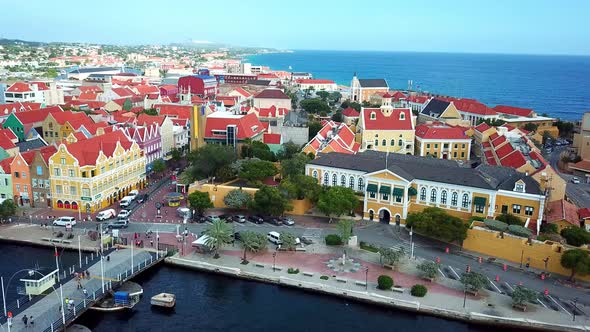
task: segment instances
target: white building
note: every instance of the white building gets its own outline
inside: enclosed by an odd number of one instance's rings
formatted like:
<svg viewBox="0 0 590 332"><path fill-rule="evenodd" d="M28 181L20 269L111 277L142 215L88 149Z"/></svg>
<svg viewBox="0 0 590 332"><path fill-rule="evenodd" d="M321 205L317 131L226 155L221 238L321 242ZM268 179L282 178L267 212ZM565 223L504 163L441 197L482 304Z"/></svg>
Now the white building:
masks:
<svg viewBox="0 0 590 332"><path fill-rule="evenodd" d="M6 103L21 102L26 102L39 103L47 105L55 105L64 103L64 98L63 91L57 87L56 82L43 83L45 82L33 82L29 83L21 82L16 82L6 89L4 93Z"/></svg>
<svg viewBox="0 0 590 332"><path fill-rule="evenodd" d="M312 88L316 91L326 91L331 92L337 90L337 86L335 82L331 80L319 79L299 79L295 81L299 86L300 90L306 90Z"/></svg>

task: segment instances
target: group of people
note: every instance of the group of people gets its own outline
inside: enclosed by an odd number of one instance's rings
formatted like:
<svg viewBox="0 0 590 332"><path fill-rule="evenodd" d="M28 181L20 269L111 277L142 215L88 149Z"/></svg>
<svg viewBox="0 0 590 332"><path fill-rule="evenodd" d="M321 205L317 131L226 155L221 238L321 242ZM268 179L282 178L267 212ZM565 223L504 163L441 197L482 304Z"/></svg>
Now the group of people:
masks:
<svg viewBox="0 0 590 332"><path fill-rule="evenodd" d="M32 328L34 326L34 322L33 317L32 315L27 317L26 313L22 318L22 320L24 324L25 328L29 327L29 324Z"/></svg>

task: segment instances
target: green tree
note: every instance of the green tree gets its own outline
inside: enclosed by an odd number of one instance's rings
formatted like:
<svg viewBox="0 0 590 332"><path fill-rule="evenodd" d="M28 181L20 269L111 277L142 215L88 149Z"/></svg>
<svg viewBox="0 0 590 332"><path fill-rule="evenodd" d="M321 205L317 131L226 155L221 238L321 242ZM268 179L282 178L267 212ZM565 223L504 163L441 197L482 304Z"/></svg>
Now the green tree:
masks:
<svg viewBox="0 0 590 332"><path fill-rule="evenodd" d="M122 109L126 111L130 111L131 110L133 106L131 101L130 99L126 99L123 104L122 107Z"/></svg>
<svg viewBox="0 0 590 332"><path fill-rule="evenodd" d="M383 247L379 249L380 259L382 263L383 264L390 265L396 267L401 261L405 254L403 248L399 250L395 250L391 248L387 248Z"/></svg>
<svg viewBox="0 0 590 332"><path fill-rule="evenodd" d="M437 276L438 272L438 265L435 263L431 261L425 261L423 262L417 266L417 268L420 272L422 277L430 279L434 279Z"/></svg>
<svg viewBox="0 0 590 332"><path fill-rule="evenodd" d="M538 125L533 123L526 123L523 128L527 131L532 132L536 132L538 128Z"/></svg>
<svg viewBox="0 0 590 332"><path fill-rule="evenodd" d="M285 248L288 250L295 250L296 244L296 239L294 235L288 232L281 232L280 235L280 239L282 243L280 247Z"/></svg>
<svg viewBox="0 0 590 332"><path fill-rule="evenodd" d="M230 208L236 209L240 209L247 208L251 203L252 199L252 195L242 190L238 189L234 189L227 194L224 198L224 204Z"/></svg>
<svg viewBox="0 0 590 332"><path fill-rule="evenodd" d="M46 73L45 76L49 78L54 78L58 76L58 74L57 70L53 68L49 68Z"/></svg>
<svg viewBox="0 0 590 332"><path fill-rule="evenodd" d="M288 142L284 144L283 143L282 149L277 153L277 157L279 160L283 160L292 158L298 154L301 150L301 146L296 144L291 141Z"/></svg>
<svg viewBox="0 0 590 332"><path fill-rule="evenodd" d="M141 112L148 115L156 116L159 115L157 110L152 108L148 109L145 109Z"/></svg>
<svg viewBox="0 0 590 332"><path fill-rule="evenodd" d="M266 178L276 175L278 171L274 164L270 161L258 160L251 159L243 164L240 172L239 177L244 179L251 183L257 183Z"/></svg>
<svg viewBox="0 0 590 332"><path fill-rule="evenodd" d="M565 239L568 244L574 246L580 246L585 244L590 243L590 232L587 231L579 227L567 227L560 232L561 236Z"/></svg>
<svg viewBox="0 0 590 332"><path fill-rule="evenodd" d="M316 92L316 95L322 99L320 100L326 101L327 101L327 100L330 95L330 93L326 91L322 91L324 90Z"/></svg>
<svg viewBox="0 0 590 332"><path fill-rule="evenodd" d="M568 138L571 137L574 131L574 123L567 121L562 121L560 120L555 123L559 131L559 133L560 137L564 137Z"/></svg>
<svg viewBox="0 0 590 332"><path fill-rule="evenodd" d="M485 123L491 126L501 126L506 123L505 121L498 119L481 119L477 121L477 125L482 124L480 123Z"/></svg>
<svg viewBox="0 0 590 332"><path fill-rule="evenodd" d="M460 281L466 289L477 293L481 289L488 285L489 281L485 276L479 273L471 271L472 272L464 273L462 275Z"/></svg>
<svg viewBox="0 0 590 332"><path fill-rule="evenodd" d="M449 215L442 209L434 207L429 207L420 212L410 213L406 220L406 227L413 227L414 231L431 237L450 242L457 241L463 241L467 236L467 226L460 218Z"/></svg>
<svg viewBox="0 0 590 332"><path fill-rule="evenodd" d="M523 224L522 220L518 217L514 215L509 213L504 213L506 214L501 214L496 217L496 220L503 222L509 225L518 225L522 226Z"/></svg>
<svg viewBox="0 0 590 332"><path fill-rule="evenodd" d="M267 213L274 216L281 216L284 212L293 209L288 199L280 192L278 188L263 185L254 195L254 199L252 203L252 208L255 212L262 213L266 214Z"/></svg>
<svg viewBox="0 0 590 332"><path fill-rule="evenodd" d="M152 169L155 173L159 173L163 172L166 168L166 165L164 161L160 159L156 159L152 164Z"/></svg>
<svg viewBox="0 0 590 332"><path fill-rule="evenodd" d="M282 180L279 189L290 199L296 199L300 200L306 198L314 203L318 201L320 193L322 192L322 187L318 184L316 179L312 177L304 175L295 175Z"/></svg>
<svg viewBox="0 0 590 332"><path fill-rule="evenodd" d="M350 107L358 111L359 113L361 110L362 106L360 103L349 101L345 101L341 103L341 108L344 109Z"/></svg>
<svg viewBox="0 0 590 332"><path fill-rule="evenodd" d="M178 149L175 148L171 150L171 159L176 162L179 162L182 158L182 152Z"/></svg>
<svg viewBox="0 0 590 332"><path fill-rule="evenodd" d="M329 97L332 101L337 102L342 98L342 94L340 92L336 91L330 93L330 97Z"/></svg>
<svg viewBox="0 0 590 332"><path fill-rule="evenodd" d="M353 235L353 231L354 221L349 219L344 219L346 220L341 220L337 223L336 228L337 231L341 238L344 243L348 244L348 242L352 236Z"/></svg>
<svg viewBox="0 0 590 332"><path fill-rule="evenodd" d="M343 122L344 120L344 118L342 112L338 111L332 115L331 119L336 122Z"/></svg>
<svg viewBox="0 0 590 332"><path fill-rule="evenodd" d="M195 210L197 215L202 216L204 213L205 209L214 207L210 199L208 192L196 191L188 195L188 201L190 206Z"/></svg>
<svg viewBox="0 0 590 332"><path fill-rule="evenodd" d="M293 177L299 175L304 175L305 171L305 166L309 160L308 156L301 154L297 154L291 158L281 161L281 172L282 178L286 178Z"/></svg>
<svg viewBox="0 0 590 332"><path fill-rule="evenodd" d="M332 216L338 217L343 214L350 213L355 209L359 202L359 200L353 190L347 187L334 186L320 193L317 206L318 210L330 217L330 223L332 220Z"/></svg>
<svg viewBox="0 0 590 332"><path fill-rule="evenodd" d="M247 252L255 253L266 249L268 241L264 235L265 234L258 233L251 231L240 232L241 244L244 250L243 255L243 263L246 264L248 263L247 256Z"/></svg>
<svg viewBox="0 0 590 332"><path fill-rule="evenodd" d="M575 281L575 275L578 274L585 275L590 273L590 256L588 251L580 249L572 249L566 251L561 257L560 262L562 267L566 268L571 270L570 280Z"/></svg>
<svg viewBox="0 0 590 332"><path fill-rule="evenodd" d="M313 114L319 114L323 112L327 113L331 111L330 107L327 102L317 98L313 98L315 99L310 99L302 100L300 103L301 108L308 113Z"/></svg>
<svg viewBox="0 0 590 332"><path fill-rule="evenodd" d="M263 160L271 161L275 161L277 156L273 153L268 145L262 142L258 141L252 141L248 139L242 147L241 152L242 158L257 158Z"/></svg>
<svg viewBox="0 0 590 332"><path fill-rule="evenodd" d="M516 286L512 294L512 297L513 305L517 305L522 306L529 302L531 302L536 301L538 294L538 292L532 290L519 285L517 286Z"/></svg>
<svg viewBox="0 0 590 332"><path fill-rule="evenodd" d="M224 246L232 241L232 230L231 226L222 220L216 220L211 223L203 233L208 236L205 243L210 249L214 251L214 257L217 258L219 257L218 250Z"/></svg>
<svg viewBox="0 0 590 332"><path fill-rule="evenodd" d="M323 127L321 123L317 121L312 121L308 123L308 139L310 140L314 138L317 134Z"/></svg>
<svg viewBox="0 0 590 332"><path fill-rule="evenodd" d="M5 219L15 215L17 210L17 207L15 203L12 199L5 199L0 205L0 218L1 218Z"/></svg>
<svg viewBox="0 0 590 332"><path fill-rule="evenodd" d="M199 179L205 177L212 177L224 166L232 164L236 159L236 155L231 147L217 144L208 144L190 153L188 157L190 164L190 173L193 179Z"/></svg>

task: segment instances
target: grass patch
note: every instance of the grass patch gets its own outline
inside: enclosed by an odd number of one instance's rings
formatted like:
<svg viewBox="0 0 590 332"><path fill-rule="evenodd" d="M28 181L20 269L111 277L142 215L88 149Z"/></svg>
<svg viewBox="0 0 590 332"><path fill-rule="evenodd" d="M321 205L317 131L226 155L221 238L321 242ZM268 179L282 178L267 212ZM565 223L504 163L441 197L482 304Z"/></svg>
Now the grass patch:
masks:
<svg viewBox="0 0 590 332"><path fill-rule="evenodd" d="M376 253L380 252L379 251L379 248L371 244L367 243L363 241L360 242L360 247L361 249Z"/></svg>
<svg viewBox="0 0 590 332"><path fill-rule="evenodd" d="M290 268L289 267L287 272L290 274L298 274L300 272L299 269Z"/></svg>

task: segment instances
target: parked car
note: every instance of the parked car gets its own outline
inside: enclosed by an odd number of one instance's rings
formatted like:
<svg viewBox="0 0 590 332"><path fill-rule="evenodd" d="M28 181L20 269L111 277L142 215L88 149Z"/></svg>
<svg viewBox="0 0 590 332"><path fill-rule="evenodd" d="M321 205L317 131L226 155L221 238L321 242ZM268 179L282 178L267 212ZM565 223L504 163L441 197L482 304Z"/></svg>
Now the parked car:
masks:
<svg viewBox="0 0 590 332"><path fill-rule="evenodd" d="M209 215L210 216L206 216L206 221L211 222L222 220L217 216Z"/></svg>
<svg viewBox="0 0 590 332"><path fill-rule="evenodd" d="M280 239L280 235L278 232L272 231L267 234L267 239L271 242L277 245L283 244L282 243L282 241Z"/></svg>
<svg viewBox="0 0 590 332"><path fill-rule="evenodd" d="M121 210L117 216L117 218L128 218L130 214L130 211L128 210L122 209L124 210Z"/></svg>
<svg viewBox="0 0 590 332"><path fill-rule="evenodd" d="M133 201L134 200L138 197L139 191L137 190L131 190L128 194L127 196L131 197Z"/></svg>
<svg viewBox="0 0 590 332"><path fill-rule="evenodd" d="M312 244L313 242L313 240L309 237L304 236L300 237L301 242L307 245Z"/></svg>
<svg viewBox="0 0 590 332"><path fill-rule="evenodd" d="M107 225L107 228L110 229L116 229L127 228L128 226L128 219L120 219L118 220L109 222Z"/></svg>
<svg viewBox="0 0 590 332"><path fill-rule="evenodd" d="M295 225L295 221L292 218L288 217L284 217L280 219L282 220L281 221L284 225L291 226Z"/></svg>
<svg viewBox="0 0 590 332"><path fill-rule="evenodd" d="M232 216L227 214L222 214L217 217L222 220L223 220L227 223L233 222Z"/></svg>
<svg viewBox="0 0 590 332"><path fill-rule="evenodd" d="M246 221L246 217L243 215L234 215L233 217L233 221L236 222L241 223L245 223Z"/></svg>
<svg viewBox="0 0 590 332"><path fill-rule="evenodd" d="M264 221L264 219L256 215L251 215L247 217L247 220L254 223L258 224L262 224Z"/></svg>
<svg viewBox="0 0 590 332"><path fill-rule="evenodd" d="M132 202L134 199L133 197L129 196L125 196L125 197L121 199L119 203L121 208L125 208L129 207Z"/></svg>
<svg viewBox="0 0 590 332"><path fill-rule="evenodd" d="M208 219L204 216L200 215L194 215L192 221L194 222L201 223L205 223L207 220Z"/></svg>
<svg viewBox="0 0 590 332"><path fill-rule="evenodd" d="M277 217L267 217L266 219L265 217L265 222L266 222L273 225L278 226L282 225L282 221Z"/></svg>
<svg viewBox="0 0 590 332"><path fill-rule="evenodd" d="M581 183L578 177L573 177L571 180L571 182L575 184L579 184Z"/></svg>
<svg viewBox="0 0 590 332"><path fill-rule="evenodd" d="M108 209L106 210L101 211L97 214L96 219L98 221L102 221L107 220L113 218L117 215L116 211L113 209Z"/></svg>
<svg viewBox="0 0 590 332"><path fill-rule="evenodd" d="M72 226L76 225L76 220L74 217L70 217L64 216L66 217L60 217L54 220L53 223L54 226Z"/></svg>
<svg viewBox="0 0 590 332"><path fill-rule="evenodd" d="M177 209L177 215L182 218L185 219L190 219L192 214L190 209L185 207L180 207L178 208Z"/></svg>
<svg viewBox="0 0 590 332"><path fill-rule="evenodd" d="M143 195L138 195L137 200L138 203L143 203L147 200L148 196L147 194L141 194Z"/></svg>

